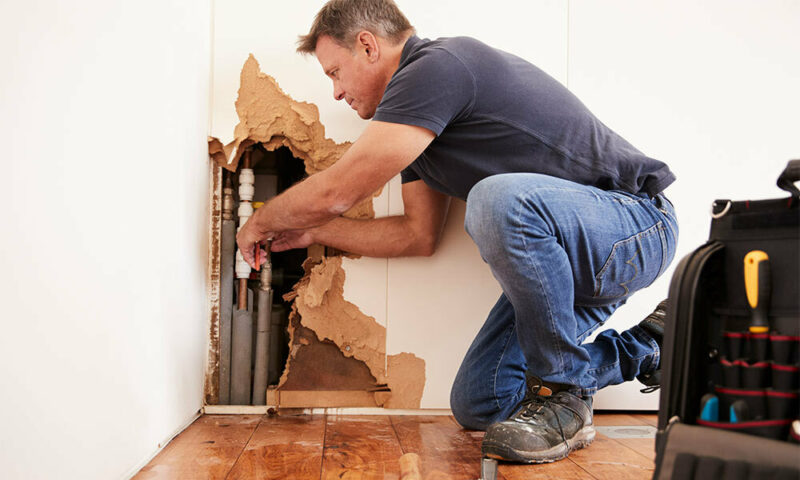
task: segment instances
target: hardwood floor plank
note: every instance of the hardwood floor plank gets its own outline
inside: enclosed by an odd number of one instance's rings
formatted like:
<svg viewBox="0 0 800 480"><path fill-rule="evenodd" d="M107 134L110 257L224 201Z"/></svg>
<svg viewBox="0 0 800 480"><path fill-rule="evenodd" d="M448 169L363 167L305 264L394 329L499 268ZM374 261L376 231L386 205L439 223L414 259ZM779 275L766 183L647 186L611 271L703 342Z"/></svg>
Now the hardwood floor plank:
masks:
<svg viewBox="0 0 800 480"><path fill-rule="evenodd" d="M589 447L572 452L568 458L574 462L599 480L649 480L652 476L654 468L653 461L631 449L623 444L598 433L594 441Z"/></svg>
<svg viewBox="0 0 800 480"><path fill-rule="evenodd" d="M451 421L450 417L442 416L399 416L390 418L404 453L415 453L419 455L422 461L423 476L427 476L433 472L437 471L447 474L447 478L454 480L473 480L480 477L480 463L481 459L480 442L484 433L465 430Z"/></svg>
<svg viewBox="0 0 800 480"><path fill-rule="evenodd" d="M655 438L619 438L615 440L649 459L654 462L655 460Z"/></svg>
<svg viewBox="0 0 800 480"><path fill-rule="evenodd" d="M208 415L202 416L174 439L146 466L133 478L137 480L159 480L178 479L219 480L224 479L234 464L261 420L261 415Z"/></svg>
<svg viewBox="0 0 800 480"><path fill-rule="evenodd" d="M388 416L359 416L331 415L327 417L321 480L364 480L399 479L399 459L403 452Z"/></svg>
<svg viewBox="0 0 800 480"><path fill-rule="evenodd" d="M626 426L647 425L651 425L634 415L629 414L611 413L596 413L593 418L595 426Z"/></svg>
<svg viewBox="0 0 800 480"><path fill-rule="evenodd" d="M325 415L313 416L266 416L253 434L245 449L234 466L227 478L233 480L258 479L281 479L316 480L320 479L325 430Z"/></svg>
<svg viewBox="0 0 800 480"><path fill-rule="evenodd" d="M634 414L633 416L649 425L657 427L658 423L658 416L657 412L652 414Z"/></svg>

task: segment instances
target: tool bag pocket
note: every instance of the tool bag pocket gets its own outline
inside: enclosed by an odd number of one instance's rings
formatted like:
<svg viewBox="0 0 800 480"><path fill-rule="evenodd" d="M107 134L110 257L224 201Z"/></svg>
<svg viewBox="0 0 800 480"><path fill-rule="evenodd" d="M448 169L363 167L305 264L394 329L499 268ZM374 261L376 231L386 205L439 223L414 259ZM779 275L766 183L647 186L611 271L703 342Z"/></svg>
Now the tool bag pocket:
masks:
<svg viewBox="0 0 800 480"><path fill-rule="evenodd" d="M784 440L788 437L792 419L768 420L757 420L741 422L715 422L698 419L697 424L702 426L720 429L732 432L743 433L776 440Z"/></svg>
<svg viewBox="0 0 800 480"><path fill-rule="evenodd" d="M777 390L783 391L796 390L800 387L800 368L796 365L784 365L777 363L773 363L771 366L771 378L772 386Z"/></svg>
<svg viewBox="0 0 800 480"><path fill-rule="evenodd" d="M758 420L768 419L775 420L791 419L800 417L800 404L798 400L800 396L797 391L781 391L770 388L762 389L743 389L729 388L719 386L714 389L719 399L720 411L720 418L730 420L732 409L741 405L739 418Z"/></svg>
<svg viewBox="0 0 800 480"><path fill-rule="evenodd" d="M797 365L800 358L800 336L795 336L775 334L771 334L770 337L771 354L773 361L779 364L790 364Z"/></svg>
<svg viewBox="0 0 800 480"><path fill-rule="evenodd" d="M705 480L709 479L722 480L757 480L796 479L796 473L793 469L771 465L764 463L748 463L738 460L725 460L711 456L699 456L689 453L681 453L676 456L672 478L686 480Z"/></svg>
<svg viewBox="0 0 800 480"><path fill-rule="evenodd" d="M786 428L781 421L762 421L745 424L732 425L718 422L702 422L702 426L677 423L670 424L665 433L665 440L653 476L653 480L704 480L708 479L735 480L768 480L797 479L800 472L798 465L797 447L788 443L768 439L780 437L780 430ZM745 432L749 435L740 435Z"/></svg>

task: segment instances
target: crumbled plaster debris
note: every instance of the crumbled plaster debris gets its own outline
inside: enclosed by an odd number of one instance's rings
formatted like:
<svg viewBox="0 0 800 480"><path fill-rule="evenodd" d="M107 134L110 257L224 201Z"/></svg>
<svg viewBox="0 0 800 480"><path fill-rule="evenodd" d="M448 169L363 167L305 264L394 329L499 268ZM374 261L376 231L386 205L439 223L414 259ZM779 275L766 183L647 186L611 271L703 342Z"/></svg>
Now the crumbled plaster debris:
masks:
<svg viewBox="0 0 800 480"><path fill-rule="evenodd" d="M376 404L391 408L418 408L425 382L425 361L409 353L386 356L386 329L342 297L345 275L340 256L307 259L303 266L306 274L285 298L294 300L291 315L305 327L312 330L320 341L331 340L346 357L352 357L363 362L379 384L387 384L389 391L378 391L374 393ZM350 146L349 142L339 144L325 137L317 107L310 103L296 101L283 92L273 78L261 72L257 60L250 54L242 70L236 108L240 121L234 131L234 140L226 145L216 138L209 137L209 155L223 168L234 172L244 151L258 142L268 151L288 146L293 156L304 161L306 173L311 175L325 169L337 161ZM345 213L346 217L360 219L374 218L372 199L368 198ZM294 342L294 330L290 325L291 345L289 360L280 381L278 389L285 384L291 370L292 360L307 341Z"/></svg>

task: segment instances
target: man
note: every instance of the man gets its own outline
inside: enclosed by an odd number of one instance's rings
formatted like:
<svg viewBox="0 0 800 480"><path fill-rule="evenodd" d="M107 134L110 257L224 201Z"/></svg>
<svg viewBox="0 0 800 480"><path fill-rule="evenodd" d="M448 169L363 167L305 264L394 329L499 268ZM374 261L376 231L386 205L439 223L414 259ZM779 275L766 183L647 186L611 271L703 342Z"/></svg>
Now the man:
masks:
<svg viewBox="0 0 800 480"><path fill-rule="evenodd" d="M330 0L317 15L309 33L300 39L298 52L315 54L326 75L332 80L335 100L345 100L363 119L372 119L358 140L335 165L307 179L259 209L238 235L238 244L252 266L254 242L272 237L274 251L320 243L358 254L383 257L433 254L441 232L451 196L467 200L465 226L504 291L467 353L451 390L451 405L455 418L466 428L487 430L483 445L484 455L513 461L546 462L557 460L594 440L591 397L599 388L638 378L646 384L656 384L663 322L663 305L640 324L624 332L605 331L589 344L581 343L636 291L651 284L673 259L678 230L672 206L661 193L675 178L666 165L646 156L600 122L563 86L528 62L469 38L420 39L392 0ZM339 217L346 210L401 173L404 215L363 221Z"/></svg>

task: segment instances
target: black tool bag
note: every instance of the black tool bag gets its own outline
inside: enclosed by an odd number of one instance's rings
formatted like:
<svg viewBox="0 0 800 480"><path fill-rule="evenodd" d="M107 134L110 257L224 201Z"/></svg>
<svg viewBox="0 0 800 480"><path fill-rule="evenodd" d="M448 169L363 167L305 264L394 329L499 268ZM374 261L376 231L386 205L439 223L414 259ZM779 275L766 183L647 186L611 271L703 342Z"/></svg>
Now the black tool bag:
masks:
<svg viewBox="0 0 800 480"><path fill-rule="evenodd" d="M800 415L800 201L800 192L795 185L800 175L800 160L791 160L779 179L778 186L790 193L791 197L772 200L746 201L716 200L713 205L709 241L681 260L676 269L670 285L662 359L662 379L654 479L753 479L800 478L800 438L796 438Z"/></svg>

